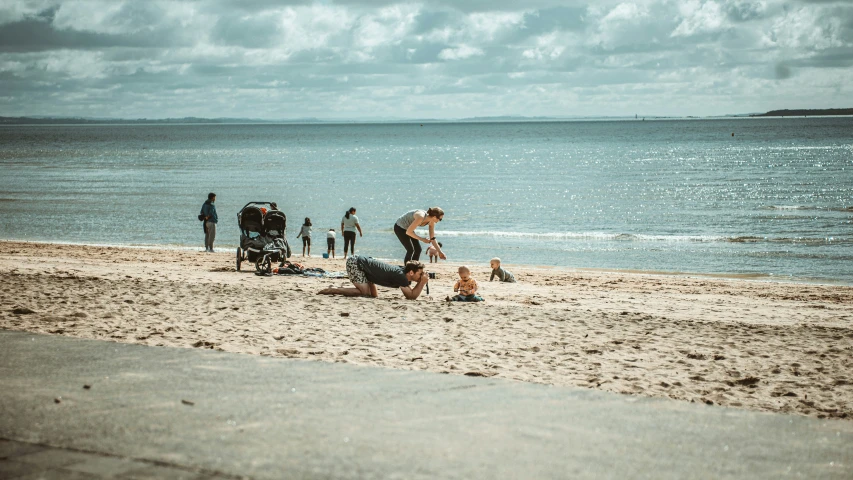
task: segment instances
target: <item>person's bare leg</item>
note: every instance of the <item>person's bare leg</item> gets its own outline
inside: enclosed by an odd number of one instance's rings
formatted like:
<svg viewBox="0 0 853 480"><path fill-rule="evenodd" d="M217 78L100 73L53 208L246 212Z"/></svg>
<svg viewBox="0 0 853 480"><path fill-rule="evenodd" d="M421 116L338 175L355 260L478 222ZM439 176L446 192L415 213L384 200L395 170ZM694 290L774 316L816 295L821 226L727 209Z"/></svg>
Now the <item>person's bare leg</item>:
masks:
<svg viewBox="0 0 853 480"><path fill-rule="evenodd" d="M354 287L327 288L318 292L318 294L351 296L374 296L375 298L376 288L374 284L354 284Z"/></svg>
<svg viewBox="0 0 853 480"><path fill-rule="evenodd" d="M317 293L319 294L332 295L355 296L362 296L366 295L358 289L354 287L348 287L346 288L327 288L322 290Z"/></svg>

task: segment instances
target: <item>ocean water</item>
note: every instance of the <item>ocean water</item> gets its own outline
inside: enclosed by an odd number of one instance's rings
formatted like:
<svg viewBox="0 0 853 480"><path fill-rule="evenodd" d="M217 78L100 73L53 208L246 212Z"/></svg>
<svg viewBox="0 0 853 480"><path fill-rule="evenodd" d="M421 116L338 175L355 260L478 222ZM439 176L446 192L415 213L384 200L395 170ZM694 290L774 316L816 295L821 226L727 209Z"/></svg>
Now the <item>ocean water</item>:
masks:
<svg viewBox="0 0 853 480"><path fill-rule="evenodd" d="M289 240L296 251L302 245L295 237L305 216L313 219L316 256L325 250L325 230L339 227L344 210L356 206L365 235L356 242L357 253L401 261L404 251L391 230L397 217L410 209L440 206L447 212L436 232L450 260L486 265L494 255L511 264L710 274L853 284L853 117L827 118L763 118L694 120L310 125L113 125L0 127L0 238L96 244L154 245L172 248L202 249L204 233L196 217L208 191L216 192L220 221L216 240L219 250L236 248L239 237L235 214L248 201L276 201L288 217Z"/></svg>

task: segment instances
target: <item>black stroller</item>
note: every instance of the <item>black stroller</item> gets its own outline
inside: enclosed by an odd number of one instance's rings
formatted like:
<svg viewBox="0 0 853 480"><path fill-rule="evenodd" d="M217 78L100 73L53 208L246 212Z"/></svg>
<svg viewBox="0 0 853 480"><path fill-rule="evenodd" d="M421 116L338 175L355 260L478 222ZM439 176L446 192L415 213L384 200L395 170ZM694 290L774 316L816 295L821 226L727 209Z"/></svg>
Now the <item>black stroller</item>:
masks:
<svg viewBox="0 0 853 480"><path fill-rule="evenodd" d="M272 262L278 262L281 267L286 259L291 256L291 250L286 238L286 215L281 211L271 209L271 202L249 202L237 214L240 231L240 245L237 249L236 256L236 269L240 272L242 262L247 261L254 262L257 271L263 273L272 273Z"/></svg>

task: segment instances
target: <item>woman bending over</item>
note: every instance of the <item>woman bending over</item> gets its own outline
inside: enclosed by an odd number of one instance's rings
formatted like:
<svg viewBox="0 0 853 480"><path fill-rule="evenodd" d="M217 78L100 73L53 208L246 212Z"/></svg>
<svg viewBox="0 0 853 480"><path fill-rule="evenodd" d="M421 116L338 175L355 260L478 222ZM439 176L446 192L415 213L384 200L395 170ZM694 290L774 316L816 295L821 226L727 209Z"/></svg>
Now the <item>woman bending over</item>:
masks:
<svg viewBox="0 0 853 480"><path fill-rule="evenodd" d="M434 207L427 210L413 210L406 213L399 217L394 226L394 231L397 237L406 250L405 261L406 262L419 260L422 249L420 242L433 245L438 254L439 258L446 259L446 256L441 249L441 245L436 241L435 232L435 224L443 219L444 215L444 211L438 207ZM417 227L428 226L429 234L428 238L421 237L414 231Z"/></svg>

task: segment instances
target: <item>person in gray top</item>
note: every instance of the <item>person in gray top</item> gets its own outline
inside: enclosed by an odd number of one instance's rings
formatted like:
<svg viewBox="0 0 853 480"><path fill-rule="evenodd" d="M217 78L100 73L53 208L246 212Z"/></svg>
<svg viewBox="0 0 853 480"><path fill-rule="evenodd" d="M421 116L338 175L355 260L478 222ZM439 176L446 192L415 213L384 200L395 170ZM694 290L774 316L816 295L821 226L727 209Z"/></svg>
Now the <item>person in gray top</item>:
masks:
<svg viewBox="0 0 853 480"><path fill-rule="evenodd" d="M412 300L417 299L428 281L428 277L421 262L409 262L403 267L387 264L371 257L352 255L346 260L346 267L349 278L355 287L329 288L321 290L317 294L352 296L365 296L378 297L377 285L389 288L400 288L406 298ZM416 282L415 286L411 288L411 282Z"/></svg>
<svg viewBox="0 0 853 480"><path fill-rule="evenodd" d="M490 261L490 265L492 269L490 280L491 282L497 276L500 282L516 283L516 279L512 273L506 270L501 267L501 262L500 258L495 257Z"/></svg>
<svg viewBox="0 0 853 480"><path fill-rule="evenodd" d="M437 241L435 235L435 224L443 220L444 212L440 207L433 207L427 210L413 210L406 213L399 217L395 223L394 230L396 236L406 250L406 254L404 260L406 262L413 260L418 262L422 249L420 242L433 245L438 254L439 258L446 259L446 255L442 251L441 246ZM415 231L417 227L428 226L429 234L429 238L425 238L418 235Z"/></svg>
<svg viewBox="0 0 853 480"><path fill-rule="evenodd" d="M358 217L356 215L356 207L352 207L344 213L345 214L341 221L341 229L344 240L344 258L347 259L347 250L349 249L350 256L354 254L354 247L356 239L356 230L360 236L363 236Z"/></svg>

